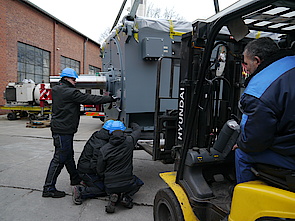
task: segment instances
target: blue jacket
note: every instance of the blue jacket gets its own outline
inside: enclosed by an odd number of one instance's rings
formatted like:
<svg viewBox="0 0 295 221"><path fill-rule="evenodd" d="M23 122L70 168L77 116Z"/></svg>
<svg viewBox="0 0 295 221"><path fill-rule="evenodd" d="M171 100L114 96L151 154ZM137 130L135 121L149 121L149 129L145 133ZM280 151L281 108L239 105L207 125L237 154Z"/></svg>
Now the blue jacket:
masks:
<svg viewBox="0 0 295 221"><path fill-rule="evenodd" d="M239 148L246 152L261 152L268 148L280 154L288 156L295 156L295 56L286 51L279 51L278 54L274 55L270 60L261 64L258 69L251 78L240 100L241 110L243 113L241 123L241 133L237 142Z"/></svg>

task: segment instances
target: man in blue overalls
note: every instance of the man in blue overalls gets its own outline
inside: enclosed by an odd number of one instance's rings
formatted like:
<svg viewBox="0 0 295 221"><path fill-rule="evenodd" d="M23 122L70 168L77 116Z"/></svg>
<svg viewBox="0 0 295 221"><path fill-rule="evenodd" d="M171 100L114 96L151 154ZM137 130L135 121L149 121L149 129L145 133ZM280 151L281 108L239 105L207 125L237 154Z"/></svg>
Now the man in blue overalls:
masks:
<svg viewBox="0 0 295 221"><path fill-rule="evenodd" d="M236 174L238 183L255 180L255 176L251 171L252 164L259 163L267 164L288 169L295 170L295 89L294 85L295 79L295 59L294 52L284 49L280 49L272 39L268 38L259 38L248 43L244 50L244 66L251 76L245 81L246 88L240 100L240 105L242 113L241 128L241 133L238 139L236 147Z"/></svg>

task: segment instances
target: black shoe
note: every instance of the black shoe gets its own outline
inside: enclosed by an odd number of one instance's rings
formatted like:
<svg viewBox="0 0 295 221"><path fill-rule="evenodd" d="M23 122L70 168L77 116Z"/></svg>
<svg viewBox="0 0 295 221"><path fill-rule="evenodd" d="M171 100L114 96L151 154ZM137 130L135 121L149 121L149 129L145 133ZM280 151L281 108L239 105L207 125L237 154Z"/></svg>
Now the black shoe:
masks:
<svg viewBox="0 0 295 221"><path fill-rule="evenodd" d="M49 190L43 190L42 197L46 197L59 198L65 197L65 195L66 195L64 191L59 191L55 189L56 190L47 191Z"/></svg>
<svg viewBox="0 0 295 221"><path fill-rule="evenodd" d="M115 211L115 207L117 202L119 198L120 197L116 194L111 194L110 197L110 199L107 206L105 207L105 211L108 213L114 213Z"/></svg>
<svg viewBox="0 0 295 221"><path fill-rule="evenodd" d="M81 195L81 191L80 188L82 188L78 186L74 186L72 190L72 199L73 203L77 205L81 205L82 203Z"/></svg>
<svg viewBox="0 0 295 221"><path fill-rule="evenodd" d="M124 195L121 201L121 204L125 207L131 209L133 208L133 201L132 203L133 200L130 196L126 195Z"/></svg>

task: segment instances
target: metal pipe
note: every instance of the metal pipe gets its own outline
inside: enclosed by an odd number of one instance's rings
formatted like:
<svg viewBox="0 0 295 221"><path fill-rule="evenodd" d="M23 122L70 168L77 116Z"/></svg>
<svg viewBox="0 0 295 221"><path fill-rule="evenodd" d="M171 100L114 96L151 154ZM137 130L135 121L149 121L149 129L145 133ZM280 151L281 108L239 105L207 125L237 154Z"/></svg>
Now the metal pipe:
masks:
<svg viewBox="0 0 295 221"><path fill-rule="evenodd" d="M84 39L84 43L83 58L83 74L89 74L87 73L89 72L86 73L86 62L87 58L86 60L87 54L87 46L88 38L86 38Z"/></svg>

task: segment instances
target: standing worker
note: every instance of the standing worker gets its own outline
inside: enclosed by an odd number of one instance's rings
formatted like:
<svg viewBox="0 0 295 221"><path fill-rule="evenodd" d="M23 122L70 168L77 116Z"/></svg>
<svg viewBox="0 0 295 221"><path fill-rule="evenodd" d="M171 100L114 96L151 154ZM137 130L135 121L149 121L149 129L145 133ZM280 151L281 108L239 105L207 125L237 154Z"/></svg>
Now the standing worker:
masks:
<svg viewBox="0 0 295 221"><path fill-rule="evenodd" d="M246 88L240 100L240 104L242 112L241 129L241 133L238 139L235 152L236 156L236 174L238 183L255 180L256 176L252 173L251 168L255 163L260 163L267 164L287 169L295 170L295 119L294 115L295 105L295 88L293 84L295 81L295 59L294 52L284 49L280 49L272 39L263 37L252 41L246 45L244 52L244 60L243 64L250 76L245 82Z"/></svg>
<svg viewBox="0 0 295 221"><path fill-rule="evenodd" d="M52 88L52 111L51 128L54 146L55 146L55 151L52 159L50 163L43 189L42 197L49 197L58 198L66 196L64 191L58 191L55 187L57 179L63 167L65 166L70 176L71 185L79 185L81 180L79 177L74 159L73 140L74 135L77 131L80 118L80 104L100 104L109 103L115 100L115 98L108 96L101 96L88 94L80 92L79 90L75 88L76 80L78 77L76 71L70 68L64 68L60 76L61 78L60 83Z"/></svg>

